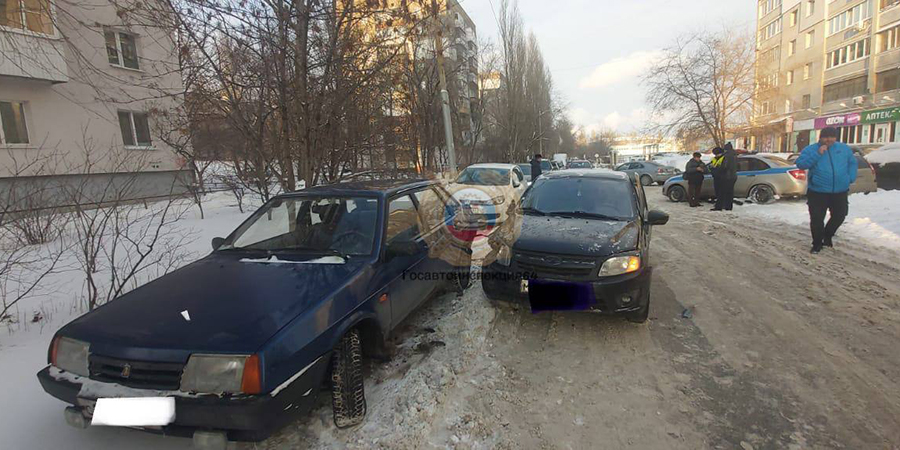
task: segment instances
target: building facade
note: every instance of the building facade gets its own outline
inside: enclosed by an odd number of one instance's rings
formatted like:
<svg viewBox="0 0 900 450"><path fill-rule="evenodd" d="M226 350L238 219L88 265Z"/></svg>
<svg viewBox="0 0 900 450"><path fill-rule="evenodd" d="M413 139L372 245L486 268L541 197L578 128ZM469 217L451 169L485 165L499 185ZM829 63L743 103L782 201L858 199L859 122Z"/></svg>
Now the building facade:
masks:
<svg viewBox="0 0 900 450"><path fill-rule="evenodd" d="M819 130L831 126L840 128L842 141L860 147L875 147L900 140L897 124L900 119L900 0L759 0L758 4L756 86L750 143L751 149L769 152L796 152L817 139Z"/></svg>
<svg viewBox="0 0 900 450"><path fill-rule="evenodd" d="M183 192L191 181L191 173L182 169L181 158L161 138L165 125L160 118L176 110L184 95L172 37L161 29L130 24L122 12L123 2L96 2L89 5L76 2L52 2L48 0L6 0L0 8L0 193L0 211L64 205L74 201L95 202L137 198L151 198Z"/></svg>

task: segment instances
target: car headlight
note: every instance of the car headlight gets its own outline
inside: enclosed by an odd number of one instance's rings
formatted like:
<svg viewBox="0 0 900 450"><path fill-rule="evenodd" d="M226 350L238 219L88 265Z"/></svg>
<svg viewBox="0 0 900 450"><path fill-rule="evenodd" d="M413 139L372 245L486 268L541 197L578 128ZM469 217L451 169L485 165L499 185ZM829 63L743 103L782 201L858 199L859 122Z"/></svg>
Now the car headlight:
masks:
<svg viewBox="0 0 900 450"><path fill-rule="evenodd" d="M70 338L57 336L51 345L50 359L50 363L54 366L62 370L85 377L89 377L89 363L88 359L89 351L89 344L85 342Z"/></svg>
<svg viewBox="0 0 900 450"><path fill-rule="evenodd" d="M496 205L500 205L504 203L505 201L505 197L501 195L493 198L492 197L492 202Z"/></svg>
<svg viewBox="0 0 900 450"><path fill-rule="evenodd" d="M607 259L602 265L598 276L604 277L620 275L635 272L641 268L641 258L638 256L619 256Z"/></svg>
<svg viewBox="0 0 900 450"><path fill-rule="evenodd" d="M511 248L507 245L502 245L499 249L497 253L496 261L501 265L506 267L510 267L512 257L512 253Z"/></svg>
<svg viewBox="0 0 900 450"><path fill-rule="evenodd" d="M213 393L234 393L257 394L261 391L259 359L256 355L224 355L192 354L185 366L182 376L180 390L184 392Z"/></svg>

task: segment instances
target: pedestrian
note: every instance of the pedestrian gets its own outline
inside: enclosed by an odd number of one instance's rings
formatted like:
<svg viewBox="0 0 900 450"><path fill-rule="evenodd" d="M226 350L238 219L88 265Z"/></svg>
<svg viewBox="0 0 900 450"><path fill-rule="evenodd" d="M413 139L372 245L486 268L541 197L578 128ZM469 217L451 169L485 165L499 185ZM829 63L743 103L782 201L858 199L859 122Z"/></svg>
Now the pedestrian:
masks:
<svg viewBox="0 0 900 450"><path fill-rule="evenodd" d="M723 210L730 211L733 209L734 199L734 189L737 179L737 156L731 143L727 143L723 149L723 159L721 165L722 171L721 175L722 179L721 197L722 201L720 208Z"/></svg>
<svg viewBox="0 0 900 450"><path fill-rule="evenodd" d="M706 165L701 159L702 155L698 152L694 152L690 160L686 164L684 177L688 183L688 196L690 207L700 207L699 202L704 176L709 171Z"/></svg>
<svg viewBox="0 0 900 450"><path fill-rule="evenodd" d="M531 181L534 182L542 173L542 169L541 165L542 159L542 154L535 154L531 161Z"/></svg>
<svg viewBox="0 0 900 450"><path fill-rule="evenodd" d="M833 238L848 214L848 194L850 186L857 178L858 164L851 148L845 144L837 141L839 134L837 129L830 127L821 131L819 141L804 148L796 161L797 168L808 170L808 182L807 201L810 218L810 226L812 238L812 246L811 253L815 254L820 252L824 246L833 247ZM826 212L830 212L830 219L825 223Z"/></svg>
<svg viewBox="0 0 900 450"><path fill-rule="evenodd" d="M722 200L723 196L722 192L722 188L725 184L723 174L724 150L719 147L715 147L712 151L713 155L714 155L708 167L708 169L712 175L713 179L714 194L716 199L714 208L712 208L712 211L721 211Z"/></svg>

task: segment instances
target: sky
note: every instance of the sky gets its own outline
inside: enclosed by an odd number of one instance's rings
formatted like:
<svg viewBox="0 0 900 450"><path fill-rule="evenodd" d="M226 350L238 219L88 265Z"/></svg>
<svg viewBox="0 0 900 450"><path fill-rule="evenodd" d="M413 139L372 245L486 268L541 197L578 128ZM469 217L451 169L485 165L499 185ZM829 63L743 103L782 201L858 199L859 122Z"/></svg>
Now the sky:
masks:
<svg viewBox="0 0 900 450"><path fill-rule="evenodd" d="M658 54L678 35L703 30L733 30L737 33L754 30L755 24L756 0L750 0L519 0L519 7L526 27L535 33L554 79L555 87L564 101L570 120L587 131L611 128L623 134L640 129L646 114L643 89L638 78ZM460 4L475 22L479 39L497 42L497 25L494 13L499 13L500 0L461 0Z"/></svg>

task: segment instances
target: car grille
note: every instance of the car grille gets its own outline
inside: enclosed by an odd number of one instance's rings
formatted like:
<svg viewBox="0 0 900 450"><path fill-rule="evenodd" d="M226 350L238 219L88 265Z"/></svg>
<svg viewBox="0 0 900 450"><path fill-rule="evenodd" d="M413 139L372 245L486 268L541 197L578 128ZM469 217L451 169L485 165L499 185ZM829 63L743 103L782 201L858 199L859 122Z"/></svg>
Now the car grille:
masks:
<svg viewBox="0 0 900 450"><path fill-rule="evenodd" d="M125 360L92 354L89 358L89 364L90 378L98 381L115 383L134 388L164 390L179 390L181 378L184 365L180 363L167 363Z"/></svg>
<svg viewBox="0 0 900 450"><path fill-rule="evenodd" d="M541 278L546 277L568 279L587 279L592 277L596 269L596 262L593 258L579 257L567 255L560 255L526 252L516 252L514 256L517 265L520 271L533 273Z"/></svg>

